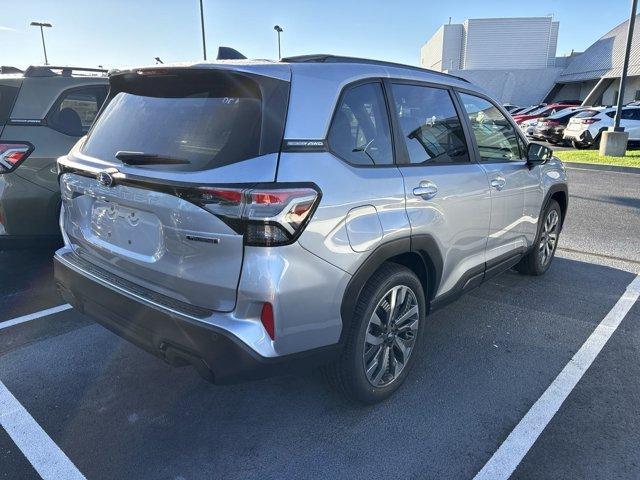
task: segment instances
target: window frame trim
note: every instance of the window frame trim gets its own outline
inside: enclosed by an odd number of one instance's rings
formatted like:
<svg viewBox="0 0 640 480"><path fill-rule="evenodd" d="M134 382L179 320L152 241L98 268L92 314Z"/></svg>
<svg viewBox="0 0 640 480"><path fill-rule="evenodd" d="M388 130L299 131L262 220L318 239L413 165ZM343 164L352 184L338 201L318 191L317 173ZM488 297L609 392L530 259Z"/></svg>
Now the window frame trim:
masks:
<svg viewBox="0 0 640 480"><path fill-rule="evenodd" d="M44 117L42 125L46 126L57 132L72 138L81 138L87 135L92 128L102 109L106 103L110 91L109 84L99 84L94 83L77 86L74 86L66 89L61 92L60 93ZM92 123L89 127L86 132L79 136L71 135L58 129L51 123L51 118L59 107L68 94L78 91L89 89L99 89L101 88L105 90L105 97L102 103L102 105L97 108L96 115Z"/></svg>
<svg viewBox="0 0 640 480"><path fill-rule="evenodd" d="M525 152L520 151L520 143L518 143L518 149L520 156L518 160L483 160L478 147L475 135L471 134L471 138L474 151L478 164L518 164L527 165L526 150L530 142L528 140L519 127L515 123L512 116L508 114L504 108L498 105L488 96L483 93L464 88L454 87L453 90L458 101L465 114L463 119L471 133L472 129L470 120L466 111L460 95L462 93L480 98L488 102L500 111L513 128L517 137L519 137L525 148Z"/></svg>
<svg viewBox="0 0 640 480"><path fill-rule="evenodd" d="M341 90L334 107L323 142L326 147L326 151L347 165L354 168L389 168L397 166L397 152L395 136L391 115L389 100L384 83L384 78L378 77L367 77L344 85ZM375 83L380 86L385 108L389 129L392 154L392 162L388 164L375 164L371 165L365 164L356 164L351 162L342 156L332 148L329 139L329 135L345 95L350 90L357 87Z"/></svg>
<svg viewBox="0 0 640 480"><path fill-rule="evenodd" d="M449 85L417 80L390 77L383 80L387 87L388 101L389 105L395 105L392 89L393 84L406 85L411 85L419 87L433 88L447 91L459 120L462 128L468 154L468 161L462 162L435 162L411 163L406 145L404 141L402 130L400 126L398 114L394 109L390 112L392 119L392 123L398 139L398 143L397 148L399 153L397 157L397 165L404 167L430 167L460 165L469 165L474 163L478 163L478 157L473 149L473 145L470 141L472 135L465 120L461 115L464 111L459 103L453 88Z"/></svg>

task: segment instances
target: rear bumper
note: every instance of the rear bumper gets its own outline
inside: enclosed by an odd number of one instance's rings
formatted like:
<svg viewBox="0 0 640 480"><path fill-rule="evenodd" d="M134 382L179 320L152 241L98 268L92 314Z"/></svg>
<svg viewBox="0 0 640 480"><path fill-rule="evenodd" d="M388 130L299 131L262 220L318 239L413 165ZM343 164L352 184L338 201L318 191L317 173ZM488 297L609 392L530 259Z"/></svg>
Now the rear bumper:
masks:
<svg viewBox="0 0 640 480"><path fill-rule="evenodd" d="M68 263L56 255L54 262L56 284L64 299L78 310L92 317L99 323L120 336L158 357L175 366L193 365L204 378L218 384L234 383L304 370L333 361L339 352L339 345L334 345L278 357L263 357L259 355L231 333L221 328L157 308L79 272Z"/></svg>

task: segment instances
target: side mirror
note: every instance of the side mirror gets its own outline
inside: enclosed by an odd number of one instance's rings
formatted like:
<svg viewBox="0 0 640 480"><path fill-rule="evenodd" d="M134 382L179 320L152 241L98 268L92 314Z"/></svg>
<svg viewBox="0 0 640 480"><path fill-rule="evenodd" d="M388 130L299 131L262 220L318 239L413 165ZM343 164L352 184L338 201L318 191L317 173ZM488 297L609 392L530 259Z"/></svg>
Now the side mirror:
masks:
<svg viewBox="0 0 640 480"><path fill-rule="evenodd" d="M543 145L536 143L530 143L527 148L526 156L528 165L531 166L541 165L545 163L550 160L554 152L549 148Z"/></svg>

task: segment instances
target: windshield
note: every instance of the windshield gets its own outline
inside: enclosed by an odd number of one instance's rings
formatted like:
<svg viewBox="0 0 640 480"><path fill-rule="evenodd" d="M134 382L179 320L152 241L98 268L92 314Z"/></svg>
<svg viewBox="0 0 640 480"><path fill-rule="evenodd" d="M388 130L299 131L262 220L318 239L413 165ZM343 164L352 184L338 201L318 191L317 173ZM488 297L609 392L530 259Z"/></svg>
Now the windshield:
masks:
<svg viewBox="0 0 640 480"><path fill-rule="evenodd" d="M108 161L116 160L116 154L122 151L185 160L181 163L144 168L159 168L175 170L201 170L219 167L261 155L278 151L283 129L286 96L275 104L266 105L263 96L263 85L253 79L231 73L198 74L188 73L181 75L165 75L148 78L136 78L126 84L125 89L114 94L97 121L82 150L85 154ZM278 79L268 83L287 84Z"/></svg>

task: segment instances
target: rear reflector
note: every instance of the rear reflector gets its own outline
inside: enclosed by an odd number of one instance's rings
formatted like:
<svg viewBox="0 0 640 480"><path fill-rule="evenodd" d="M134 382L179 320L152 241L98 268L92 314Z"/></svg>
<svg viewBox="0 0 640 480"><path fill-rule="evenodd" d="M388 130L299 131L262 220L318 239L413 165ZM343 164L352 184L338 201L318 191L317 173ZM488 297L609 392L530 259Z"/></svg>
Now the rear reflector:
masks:
<svg viewBox="0 0 640 480"><path fill-rule="evenodd" d="M262 308L261 315L261 321L265 330L271 339L271 340L275 340L275 325L272 305L269 303L264 303Z"/></svg>
<svg viewBox="0 0 640 480"><path fill-rule="evenodd" d="M29 143L17 142L0 142L0 173L8 173L16 169L30 154L33 150L33 146Z"/></svg>

